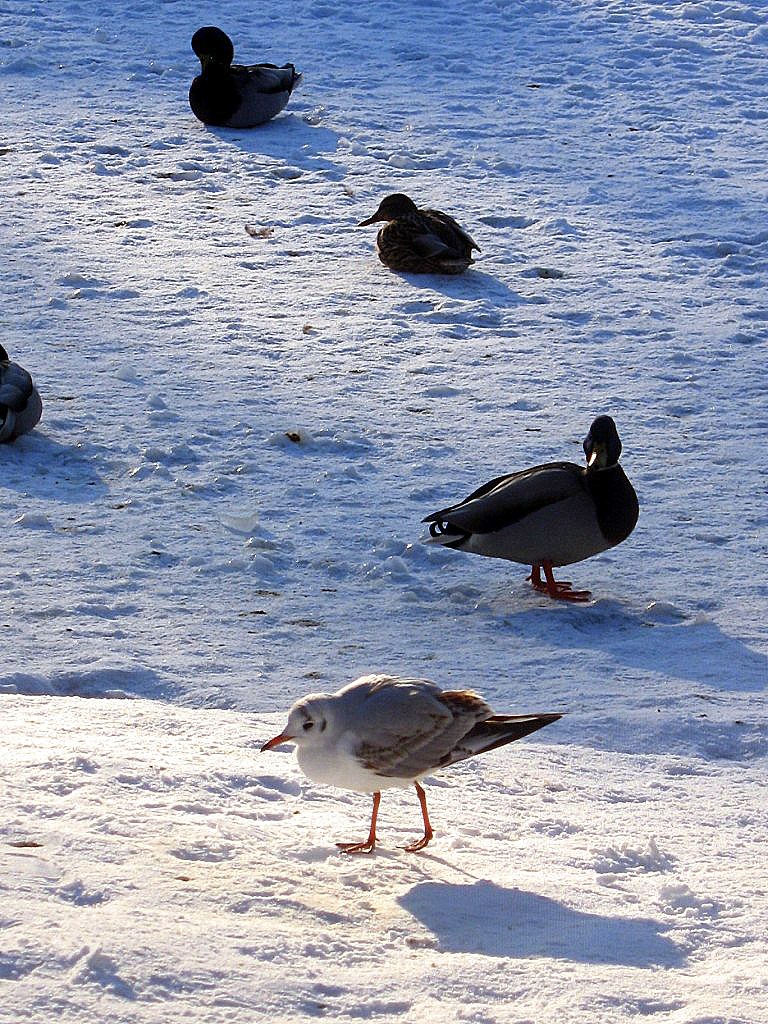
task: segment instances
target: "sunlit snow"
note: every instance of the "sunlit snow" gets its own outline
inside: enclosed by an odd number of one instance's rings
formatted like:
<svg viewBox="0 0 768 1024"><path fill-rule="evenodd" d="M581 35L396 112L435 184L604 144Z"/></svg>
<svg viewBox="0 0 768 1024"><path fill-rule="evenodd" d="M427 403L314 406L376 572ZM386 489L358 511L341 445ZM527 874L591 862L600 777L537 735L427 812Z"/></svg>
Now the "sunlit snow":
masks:
<svg viewBox="0 0 768 1024"><path fill-rule="evenodd" d="M3 550L0 689L0 1022L286 1023L313 1019L490 1024L766 1024L768 584L766 580L766 445L768 27L759 1L534 0L323 2L7 0L0 4L2 344L36 379L45 407L37 429L1 450ZM377 671L429 678L445 688L475 688L500 712L565 712L543 733L439 773L426 782L436 839L418 856L399 849L420 834L414 791L386 794L375 856L343 857L334 842L364 838L371 798L309 783L288 750L259 754L296 698ZM497 475L552 460L582 461L581 439L598 413L614 416L624 445L622 464L640 496L640 523L626 543L567 572L595 600L576 608L533 594L523 566L424 545L421 519ZM205 128L190 112L186 92L199 67L188 40L205 23L231 34L239 61L294 62L305 78L282 115L252 132ZM375 259L375 229L356 227L394 190L454 215L482 248L474 268L457 278L392 274Z"/></svg>

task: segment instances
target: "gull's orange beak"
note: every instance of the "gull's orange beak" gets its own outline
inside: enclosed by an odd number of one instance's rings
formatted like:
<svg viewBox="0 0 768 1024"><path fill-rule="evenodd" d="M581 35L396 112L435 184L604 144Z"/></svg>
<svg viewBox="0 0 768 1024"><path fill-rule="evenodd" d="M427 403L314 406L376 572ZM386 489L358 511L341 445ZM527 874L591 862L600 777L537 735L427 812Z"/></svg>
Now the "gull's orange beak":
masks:
<svg viewBox="0 0 768 1024"><path fill-rule="evenodd" d="M260 749L260 753L272 749L283 743L291 741L294 737L286 733L282 733L265 742Z"/></svg>

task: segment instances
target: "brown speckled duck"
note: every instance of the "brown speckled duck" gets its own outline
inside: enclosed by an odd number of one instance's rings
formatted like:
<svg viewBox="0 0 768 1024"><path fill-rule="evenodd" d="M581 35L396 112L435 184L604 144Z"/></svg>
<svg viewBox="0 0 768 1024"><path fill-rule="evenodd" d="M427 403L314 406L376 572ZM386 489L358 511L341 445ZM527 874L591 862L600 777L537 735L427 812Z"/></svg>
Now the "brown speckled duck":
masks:
<svg viewBox="0 0 768 1024"><path fill-rule="evenodd" d="M454 219L441 211L427 208L419 209L407 195L396 193L383 198L374 216L360 222L359 227L382 221L386 222L377 234L377 251L380 261L392 270L413 273L460 274L473 263L472 250L480 251L479 247Z"/></svg>
<svg viewBox="0 0 768 1024"><path fill-rule="evenodd" d="M584 467L564 461L544 464L489 481L459 503L427 516L431 541L465 551L531 565L530 579L534 588L557 600L588 601L590 591L572 591L570 582L554 580L553 567L576 563L617 545L631 535L639 515L638 497L619 463L622 446L613 418L604 414L595 419L583 444L588 466Z"/></svg>
<svg viewBox="0 0 768 1024"><path fill-rule="evenodd" d="M189 94L190 106L196 117L205 124L235 128L250 128L268 121L284 109L302 76L291 63L280 67L267 63L245 66L232 64L234 49L230 39L219 27L207 26L196 30L190 45L201 62L201 73L193 80Z"/></svg>
<svg viewBox="0 0 768 1024"><path fill-rule="evenodd" d="M0 343L0 442L11 442L21 435L32 430L41 418L42 412L42 401L29 373L17 363L11 361L4 347Z"/></svg>

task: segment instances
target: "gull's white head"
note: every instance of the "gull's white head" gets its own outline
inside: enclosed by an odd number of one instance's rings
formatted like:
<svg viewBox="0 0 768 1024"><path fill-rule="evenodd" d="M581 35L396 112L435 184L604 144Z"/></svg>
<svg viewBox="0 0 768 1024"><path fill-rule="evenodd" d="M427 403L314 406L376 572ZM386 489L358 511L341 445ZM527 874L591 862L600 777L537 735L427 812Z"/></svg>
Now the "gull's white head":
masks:
<svg viewBox="0 0 768 1024"><path fill-rule="evenodd" d="M300 746L320 745L328 740L328 728L332 720L332 713L328 694L313 694L299 700L290 710L286 727L282 733L269 740L261 747L261 751L270 750L283 743L293 742Z"/></svg>

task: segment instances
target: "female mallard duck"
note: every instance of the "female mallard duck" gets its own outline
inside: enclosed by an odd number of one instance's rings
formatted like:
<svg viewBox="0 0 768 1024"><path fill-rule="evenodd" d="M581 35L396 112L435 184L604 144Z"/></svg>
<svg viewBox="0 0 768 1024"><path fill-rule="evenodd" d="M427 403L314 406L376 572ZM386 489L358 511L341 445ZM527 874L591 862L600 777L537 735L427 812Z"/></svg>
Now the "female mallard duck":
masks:
<svg viewBox="0 0 768 1024"><path fill-rule="evenodd" d="M454 219L439 210L418 208L409 197L403 194L392 194L382 200L375 214L357 225L364 226L383 221L388 223L377 234L377 251L380 261L391 269L403 272L457 274L462 273L473 263L472 250L480 251L479 247Z"/></svg>
<svg viewBox="0 0 768 1024"><path fill-rule="evenodd" d="M189 93L190 106L196 117L206 124L235 128L250 128L268 121L285 108L292 92L301 79L293 64L278 66L266 63L249 66L233 65L234 48L230 38L221 30L215 27L204 27L196 31L191 41L192 49L201 61L202 71L193 81Z"/></svg>
<svg viewBox="0 0 768 1024"><path fill-rule="evenodd" d="M552 567L576 563L623 542L631 533L638 519L639 505L635 491L618 462L623 447L612 417L603 415L595 419L583 443L588 465L584 468L569 462L548 463L489 481L459 503L424 518L430 525L430 539L445 546L532 565L530 579L534 588L557 600L587 601L591 592L571 590L571 583L554 579Z"/></svg>
<svg viewBox="0 0 768 1024"><path fill-rule="evenodd" d="M29 373L18 364L10 360L4 347L0 344L0 442L11 442L21 435L32 430L41 418L42 412L42 401Z"/></svg>

